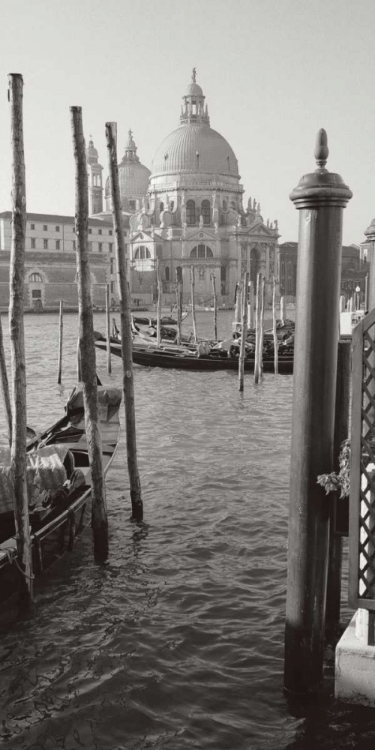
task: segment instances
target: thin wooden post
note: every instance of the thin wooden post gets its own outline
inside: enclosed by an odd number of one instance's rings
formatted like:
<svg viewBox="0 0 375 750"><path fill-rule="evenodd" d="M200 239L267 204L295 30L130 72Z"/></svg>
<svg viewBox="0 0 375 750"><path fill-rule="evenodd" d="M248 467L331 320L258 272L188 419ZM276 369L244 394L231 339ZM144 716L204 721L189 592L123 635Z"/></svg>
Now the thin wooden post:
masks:
<svg viewBox="0 0 375 750"><path fill-rule="evenodd" d="M160 275L160 265L159 258L157 258L156 261L157 286L157 311L156 309L157 315L157 346L160 347L161 343L161 320L162 298L162 287Z"/></svg>
<svg viewBox="0 0 375 750"><path fill-rule="evenodd" d="M176 294L177 316L177 330L176 341L177 345L181 345L181 339L182 305L182 298L181 281L177 280Z"/></svg>
<svg viewBox="0 0 375 750"><path fill-rule="evenodd" d="M9 74L9 95L11 114L12 182L12 235L10 265L10 293L9 316L12 387L12 427L11 464L14 486L14 512L19 566L22 572L21 594L24 604L28 605L32 598L33 580L27 488L26 483L26 446L27 426L26 403L26 378L23 306L26 220L26 197L23 134L23 77L19 74Z"/></svg>
<svg viewBox="0 0 375 750"><path fill-rule="evenodd" d="M216 288L215 275L211 272L211 277L213 293L214 311L214 341L217 342L218 338L218 329L217 325L218 321L218 308L217 297Z"/></svg>
<svg viewBox="0 0 375 750"><path fill-rule="evenodd" d="M0 314L0 372L3 396L6 416L8 436L8 440L10 447L12 442L12 417L10 396L8 379L4 347L2 324Z"/></svg>
<svg viewBox="0 0 375 750"><path fill-rule="evenodd" d="M278 374L278 342L276 322L276 281L273 275L272 288L272 304L273 326L273 333L274 355L274 370L275 374Z"/></svg>
<svg viewBox="0 0 375 750"><path fill-rule="evenodd" d="M253 331L254 327L254 284L251 280L250 285L250 317L249 326Z"/></svg>
<svg viewBox="0 0 375 750"><path fill-rule="evenodd" d="M241 293L240 295L241 287L240 282L237 282L235 292L235 323L240 322L241 318Z"/></svg>
<svg viewBox="0 0 375 750"><path fill-rule="evenodd" d="M193 264L190 268L190 272L191 294L192 316L193 325L193 329L194 343L197 343L197 330L196 321L195 298L195 268Z"/></svg>
<svg viewBox="0 0 375 750"><path fill-rule="evenodd" d="M71 123L75 165L75 229L77 241L76 252L80 341L80 363L82 379L86 435L91 476L92 522L94 545L94 555L97 560L106 559L108 552L108 525L104 476L102 462L102 444L99 423L96 364L94 340L94 332L88 245L88 182L85 141L83 131L81 107L70 107Z"/></svg>
<svg viewBox="0 0 375 750"><path fill-rule="evenodd" d="M285 322L285 298L286 297L282 296L280 298L280 315L281 325L283 326Z"/></svg>
<svg viewBox="0 0 375 750"><path fill-rule="evenodd" d="M265 278L262 274L261 279L261 287L260 310L260 332L259 355L259 370L260 378L264 377L263 376L263 358L264 336L264 320L265 298Z"/></svg>
<svg viewBox="0 0 375 750"><path fill-rule="evenodd" d="M314 173L305 175L290 197L300 211L293 393L290 496L284 683L286 690L296 694L311 693L319 689L322 681L329 532L329 506L324 489L316 482L319 475L332 472L335 410L342 229L342 211L352 194L339 175L329 173L325 168L328 152L326 132L319 130L315 153L318 167Z"/></svg>
<svg viewBox="0 0 375 750"><path fill-rule="evenodd" d="M125 404L127 457L133 520L140 522L143 518L143 506L137 456L134 385L132 354L131 309L129 289L127 279L127 263L122 221L122 216L119 185L117 155L115 136L115 123L106 122L106 137L109 161L109 169L113 217L116 240L116 248L120 295L121 346L124 374L123 380L124 400Z"/></svg>
<svg viewBox="0 0 375 750"><path fill-rule="evenodd" d="M247 310L248 282L249 274L245 273L243 278L242 291L242 317L241 340L239 360L239 390L241 393L244 389L244 367L246 348L247 324Z"/></svg>
<svg viewBox="0 0 375 750"><path fill-rule="evenodd" d="M254 373L254 382L257 383L259 382L260 374L260 340L261 336L260 325L261 293L261 274L257 272L256 297L256 305L255 328L256 335L255 342L255 350Z"/></svg>
<svg viewBox="0 0 375 750"><path fill-rule="evenodd" d="M111 371L111 351L110 340L111 336L110 315L110 288L108 283L106 286L106 326L107 358L107 371L110 375Z"/></svg>
<svg viewBox="0 0 375 750"><path fill-rule="evenodd" d="M326 636L328 640L338 635L340 622L341 580L343 539L341 535L335 532L334 520L337 512L337 505L345 501L336 494L331 500L331 514L328 568L326 606ZM349 412L351 365L351 342L338 342L337 378L336 383L335 417L334 434L333 467L335 472L339 473L339 459L342 442L348 438L349 432Z"/></svg>
<svg viewBox="0 0 375 750"><path fill-rule="evenodd" d="M365 297L364 301L365 309L364 307L366 314L369 309L368 305L369 303L369 274L366 274L365 281Z"/></svg>
<svg viewBox="0 0 375 750"><path fill-rule="evenodd" d="M63 340L63 302L64 301L60 300L59 309L59 345L58 368L58 378L57 380L58 384L61 384L62 376L62 362Z"/></svg>

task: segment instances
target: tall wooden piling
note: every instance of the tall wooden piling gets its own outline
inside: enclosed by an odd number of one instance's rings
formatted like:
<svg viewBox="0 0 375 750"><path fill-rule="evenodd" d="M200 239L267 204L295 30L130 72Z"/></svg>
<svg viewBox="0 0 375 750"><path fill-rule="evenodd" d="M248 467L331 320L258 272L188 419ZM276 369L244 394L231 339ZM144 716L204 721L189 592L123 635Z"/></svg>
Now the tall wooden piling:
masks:
<svg viewBox="0 0 375 750"><path fill-rule="evenodd" d="M337 516L338 506L345 501L336 494L330 499L331 509L327 587L326 606L326 636L328 640L338 635L340 622L341 580L343 539L341 535L336 532L335 520ZM335 473L339 472L339 459L342 443L349 437L349 412L351 365L351 342L339 341L338 348L334 435L333 466Z"/></svg>
<svg viewBox="0 0 375 750"><path fill-rule="evenodd" d="M26 404L26 380L24 322L23 318L24 310L23 298L24 282L26 215L26 202L25 169L23 137L23 77L19 74L9 74L9 96L11 115L12 185L12 233L10 267L10 293L9 318L12 389L12 425L11 466L14 484L14 510L19 568L22 572L21 587L21 595L25 604L29 603L32 597L32 586L33 578L27 491L26 482L26 445L27 427Z"/></svg>
<svg viewBox="0 0 375 750"><path fill-rule="evenodd" d="M58 378L57 380L58 384L61 384L62 376L62 363L63 341L63 302L64 301L60 300L59 309L59 344L58 367Z"/></svg>
<svg viewBox="0 0 375 750"><path fill-rule="evenodd" d="M124 239L118 174L117 151L115 137L115 123L106 122L106 138L109 162L109 174L112 204L112 208L116 245L117 264L119 283L121 334L121 348L124 374L123 385L125 408L126 440L128 469L133 520L140 522L143 518L143 506L137 456L134 385L132 353L131 310L130 295L127 278L127 260Z"/></svg>
<svg viewBox="0 0 375 750"><path fill-rule="evenodd" d="M239 379L239 390L241 393L244 389L244 366L246 350L247 324L248 283L249 273L245 273L243 278L242 291L242 315L241 338L239 361L239 371L238 375Z"/></svg>
<svg viewBox="0 0 375 750"><path fill-rule="evenodd" d="M329 505L323 488L317 482L318 475L333 472L333 456L340 284L343 209L353 194L338 175L329 173L325 167L328 154L327 137L324 130L319 130L315 152L318 167L314 173L305 175L290 197L300 212L294 362L288 560L284 681L285 689L296 694L311 693L319 689L322 680L329 531Z"/></svg>
<svg viewBox="0 0 375 750"><path fill-rule="evenodd" d="M217 342L218 338L218 329L217 325L218 321L218 313L217 296L216 289L215 276L212 272L211 277L213 291L214 313L214 341Z"/></svg>
<svg viewBox="0 0 375 750"><path fill-rule="evenodd" d="M111 371L111 348L110 343L111 334L110 311L110 288L108 283L106 286L106 337L107 347L106 345L107 353L107 371L110 375Z"/></svg>
<svg viewBox="0 0 375 750"><path fill-rule="evenodd" d="M162 287L160 273L160 262L158 257L156 260L157 288L157 346L160 347L161 343L161 320L162 298Z"/></svg>
<svg viewBox="0 0 375 750"><path fill-rule="evenodd" d="M75 213L76 255L78 286L78 304L80 340L79 344L81 375L82 379L86 435L91 476L92 522L95 558L99 560L106 559L108 552L108 525L104 478L102 462L102 444L99 423L96 364L94 340L94 332L88 245L88 182L85 141L83 131L81 107L70 107L72 135L75 164Z"/></svg>
<svg viewBox="0 0 375 750"><path fill-rule="evenodd" d="M274 355L274 370L275 374L278 374L278 340L277 336L276 313L276 282L275 277L273 277L272 284L272 303L273 333Z"/></svg>
<svg viewBox="0 0 375 750"><path fill-rule="evenodd" d="M190 274L191 296L192 316L193 326L193 330L194 342L197 343L197 329L196 320L195 297L195 268L193 264L190 268Z"/></svg>
<svg viewBox="0 0 375 750"><path fill-rule="evenodd" d="M3 397L6 417L8 437L9 446L11 446L12 440L12 416L10 395L9 386L4 347L2 324L0 314L0 373Z"/></svg>

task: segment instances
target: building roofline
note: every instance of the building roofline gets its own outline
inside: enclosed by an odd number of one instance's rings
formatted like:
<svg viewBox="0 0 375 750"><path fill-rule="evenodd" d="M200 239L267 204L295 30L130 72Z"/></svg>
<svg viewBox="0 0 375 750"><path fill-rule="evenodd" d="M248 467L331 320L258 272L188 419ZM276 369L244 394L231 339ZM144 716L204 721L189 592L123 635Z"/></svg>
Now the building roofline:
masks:
<svg viewBox="0 0 375 750"><path fill-rule="evenodd" d="M30 213L28 211L26 216L27 220L42 221L47 221L52 222L59 221L62 223L75 223L75 217L71 216L50 214ZM107 226L113 229L113 225L112 221L109 222L104 219L99 219L88 217L89 224L96 226ZM5 218L9 219L13 216L11 211L0 212L0 218Z"/></svg>

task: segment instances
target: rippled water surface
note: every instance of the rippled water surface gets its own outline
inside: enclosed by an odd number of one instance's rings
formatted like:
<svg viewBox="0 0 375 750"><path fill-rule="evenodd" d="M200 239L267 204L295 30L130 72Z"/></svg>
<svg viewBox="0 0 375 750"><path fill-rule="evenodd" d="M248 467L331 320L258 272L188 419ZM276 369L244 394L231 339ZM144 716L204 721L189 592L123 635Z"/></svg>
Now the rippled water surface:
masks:
<svg viewBox="0 0 375 750"><path fill-rule="evenodd" d="M334 704L328 692L308 708L288 705L282 691L287 525L292 377L267 375L257 387L251 375L245 375L245 393L238 393L236 373L196 373L135 367L137 435L145 521L140 525L131 524L124 438L107 480L110 533L110 557L105 565L94 564L89 528L72 554L59 561L38 584L34 613L1 637L0 740L6 748L42 750L94 748L100 750L188 749L243 750L375 747L375 713ZM75 379L76 316L65 316L63 387L57 386L58 316L48 315L26 317L28 402L28 423L38 428L46 427L57 417ZM106 355L98 352L98 371L104 382L121 383L121 362L115 359L110 379L105 372ZM211 333L210 315L201 313L197 331ZM222 333L230 331L231 313L221 316ZM95 327L104 330L104 315L95 316ZM7 340L6 319L2 322Z"/></svg>

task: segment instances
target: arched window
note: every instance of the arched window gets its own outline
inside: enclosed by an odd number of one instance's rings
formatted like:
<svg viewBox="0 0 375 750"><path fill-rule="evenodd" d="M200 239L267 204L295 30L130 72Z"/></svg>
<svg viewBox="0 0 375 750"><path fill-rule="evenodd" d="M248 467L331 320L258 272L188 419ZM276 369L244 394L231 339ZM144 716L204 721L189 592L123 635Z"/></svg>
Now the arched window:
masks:
<svg viewBox="0 0 375 750"><path fill-rule="evenodd" d="M196 246L191 250L190 257L195 258L203 259L206 258L211 258L214 256L210 247L203 244L199 244L201 245Z"/></svg>
<svg viewBox="0 0 375 750"><path fill-rule="evenodd" d="M151 254L148 248L144 247L145 246L141 246L136 249L134 256L134 260L142 260L146 259L151 258Z"/></svg>
<svg viewBox="0 0 375 750"><path fill-rule="evenodd" d="M194 225L195 223L195 202L192 200L188 200L186 204L186 221L188 225Z"/></svg>
<svg viewBox="0 0 375 750"><path fill-rule="evenodd" d="M41 275L38 273L31 273L29 277L29 282L32 283L43 283L43 279Z"/></svg>
<svg viewBox="0 0 375 750"><path fill-rule="evenodd" d="M170 280L170 270L168 266L166 266L165 269L165 279L168 283Z"/></svg>
<svg viewBox="0 0 375 750"><path fill-rule="evenodd" d="M226 211L227 209L227 201L225 200L223 200L222 205L223 210Z"/></svg>
<svg viewBox="0 0 375 750"><path fill-rule="evenodd" d="M164 211L164 203L161 201L159 205L159 211L160 213Z"/></svg>
<svg viewBox="0 0 375 750"><path fill-rule="evenodd" d="M144 272L153 271L153 262L150 251L147 247L143 246L139 246L135 251L133 256L134 260L134 267L136 271Z"/></svg>
<svg viewBox="0 0 375 750"><path fill-rule="evenodd" d="M208 226L211 222L211 210L210 201L208 200L203 200L201 204L201 213L203 220L203 224Z"/></svg>
<svg viewBox="0 0 375 750"><path fill-rule="evenodd" d="M182 269L179 265L176 269L176 278L177 282L182 282Z"/></svg>

